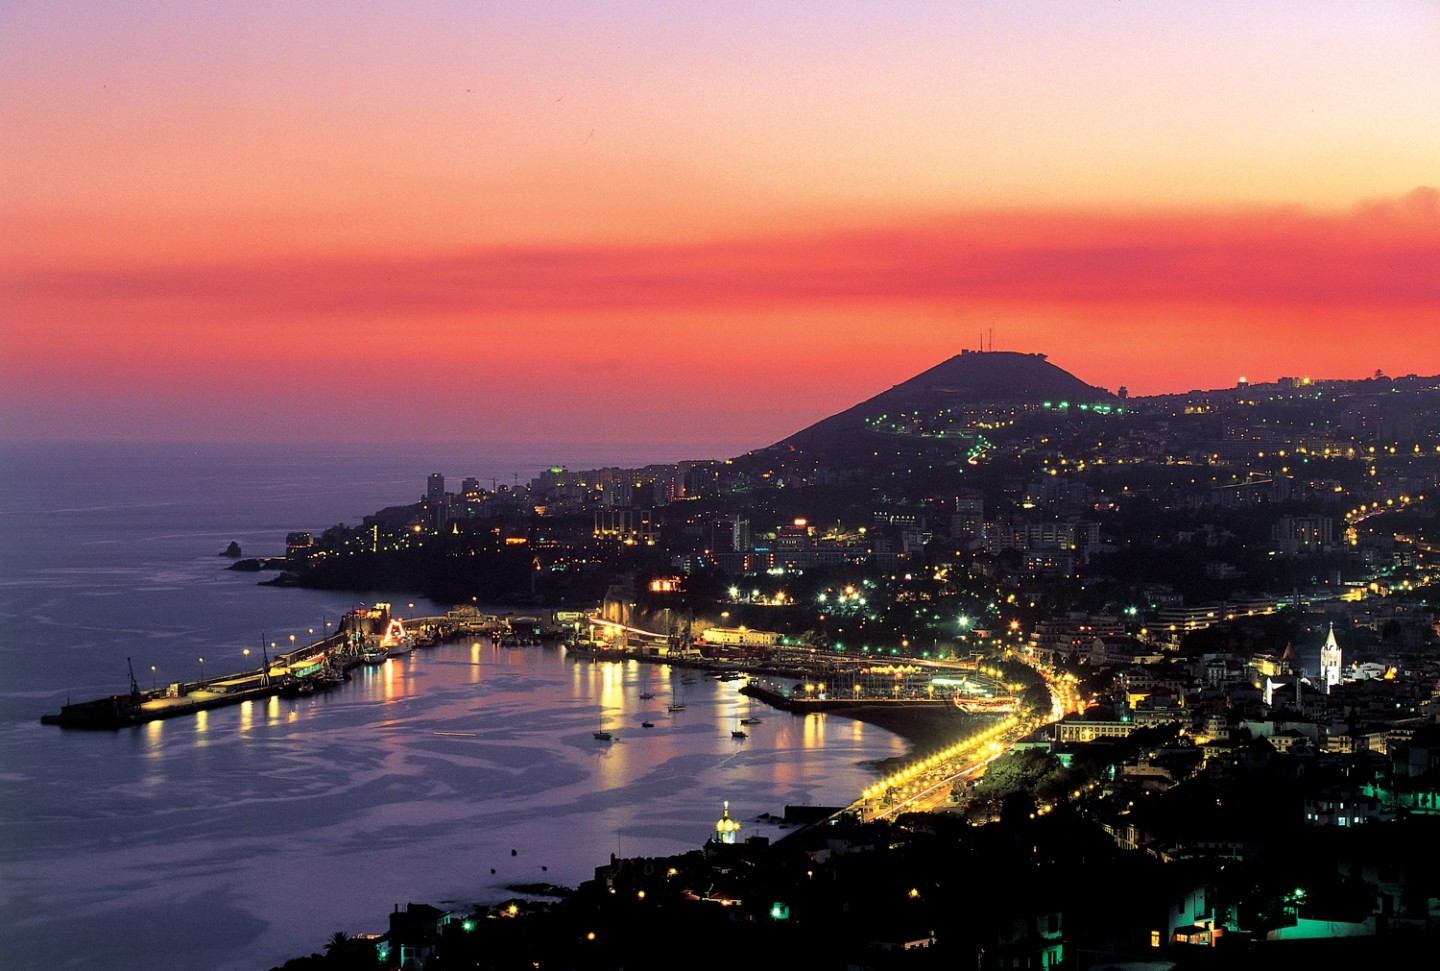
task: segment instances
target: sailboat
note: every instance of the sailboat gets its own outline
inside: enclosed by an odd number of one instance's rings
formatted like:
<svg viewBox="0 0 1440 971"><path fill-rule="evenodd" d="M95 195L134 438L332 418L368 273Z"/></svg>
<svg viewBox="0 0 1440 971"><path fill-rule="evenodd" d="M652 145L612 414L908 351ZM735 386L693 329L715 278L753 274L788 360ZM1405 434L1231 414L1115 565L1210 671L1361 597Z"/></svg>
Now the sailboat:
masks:
<svg viewBox="0 0 1440 971"><path fill-rule="evenodd" d="M747 714L740 718L739 722L741 726L760 724L762 719L753 715L753 699L751 699L749 707L747 707Z"/></svg>
<svg viewBox="0 0 1440 971"><path fill-rule="evenodd" d="M598 741L609 741L613 740L613 733L604 727L604 712L602 707L600 720L601 722L599 729L593 732L593 738Z"/></svg>

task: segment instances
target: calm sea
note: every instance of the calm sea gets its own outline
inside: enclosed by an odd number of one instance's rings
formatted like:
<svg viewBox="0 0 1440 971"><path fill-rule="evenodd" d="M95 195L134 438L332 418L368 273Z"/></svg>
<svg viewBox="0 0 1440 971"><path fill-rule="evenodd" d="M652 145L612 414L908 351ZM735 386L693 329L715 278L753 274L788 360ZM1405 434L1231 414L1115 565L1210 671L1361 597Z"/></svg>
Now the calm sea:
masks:
<svg viewBox="0 0 1440 971"><path fill-rule="evenodd" d="M319 948L333 932L382 931L395 904L498 902L509 884L547 882L574 886L610 856L675 854L701 845L726 799L751 834L782 835L755 818L793 804L843 804L874 778L869 763L907 751L896 736L857 722L767 712L743 742L729 732L749 708L732 683L683 677L667 668L570 660L557 648L510 650L467 644L443 645L364 671L337 692L302 700L275 699L116 732L77 732L39 725L39 716L66 703L126 690L128 658L142 686L200 676L240 669L265 640L290 645L362 601L390 600L407 613L414 596L381 590L341 594L261 587L217 554L233 539L251 556L280 553L286 531L319 529L421 496L428 472L523 482L553 463L579 468L734 455L739 447L700 449L567 447L478 449L26 445L0 447L0 911L5 969L264 969ZM616 734L608 745L591 737L602 725ZM687 708L671 716L665 706L678 696ZM448 607L416 601L416 614Z"/></svg>

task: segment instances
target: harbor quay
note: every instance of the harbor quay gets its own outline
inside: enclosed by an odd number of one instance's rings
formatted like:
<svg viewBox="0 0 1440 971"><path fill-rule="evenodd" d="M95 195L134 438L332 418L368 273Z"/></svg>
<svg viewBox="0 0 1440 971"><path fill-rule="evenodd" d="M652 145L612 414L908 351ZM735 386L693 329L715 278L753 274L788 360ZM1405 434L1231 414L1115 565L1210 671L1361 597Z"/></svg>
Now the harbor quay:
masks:
<svg viewBox="0 0 1440 971"><path fill-rule="evenodd" d="M362 664L379 664L414 649L465 636L484 636L511 643L536 636L540 626L528 624L536 618L506 618L458 608L442 616L415 617L404 621L391 615L389 603L347 612L335 633L290 651L269 656L262 641L262 664L254 668L142 691L130 667L128 692L64 705L59 712L42 715L41 723L65 728L109 730L188 715L272 696L303 696L344 683L350 670Z"/></svg>
<svg viewBox="0 0 1440 971"><path fill-rule="evenodd" d="M42 715L40 723L78 729L114 729L188 715L275 695L311 693L337 679L343 681L348 670L363 661L348 650L343 636L338 634L267 661L257 668L188 682L177 682L160 689L140 690L131 669L129 692L66 705L57 713Z"/></svg>

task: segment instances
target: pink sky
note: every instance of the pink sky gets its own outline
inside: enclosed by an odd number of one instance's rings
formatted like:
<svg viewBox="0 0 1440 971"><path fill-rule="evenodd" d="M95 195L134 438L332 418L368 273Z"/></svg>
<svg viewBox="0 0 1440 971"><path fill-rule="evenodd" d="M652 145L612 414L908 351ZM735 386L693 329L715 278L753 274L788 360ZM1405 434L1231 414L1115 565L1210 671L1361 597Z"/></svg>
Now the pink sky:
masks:
<svg viewBox="0 0 1440 971"><path fill-rule="evenodd" d="M730 441L763 445L925 369L992 331L998 348L1039 352L1092 384L1149 393L1297 376L1440 373L1440 9L1432 3L832 3L229 4L131 3L13 3L0 16L0 138L0 264L1 438Z"/></svg>

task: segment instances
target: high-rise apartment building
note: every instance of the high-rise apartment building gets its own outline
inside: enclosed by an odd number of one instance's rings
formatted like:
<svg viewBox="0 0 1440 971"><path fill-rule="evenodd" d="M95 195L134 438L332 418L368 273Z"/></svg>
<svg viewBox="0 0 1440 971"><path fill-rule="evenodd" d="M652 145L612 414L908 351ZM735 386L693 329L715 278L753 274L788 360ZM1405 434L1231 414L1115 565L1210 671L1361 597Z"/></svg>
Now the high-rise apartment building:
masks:
<svg viewBox="0 0 1440 971"><path fill-rule="evenodd" d="M433 531L437 533L442 532L447 523L445 480L443 473L436 472L429 475L427 479L426 501L430 518L430 524Z"/></svg>

